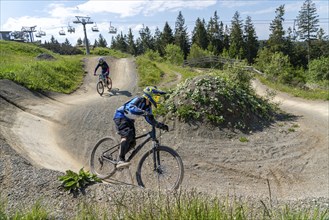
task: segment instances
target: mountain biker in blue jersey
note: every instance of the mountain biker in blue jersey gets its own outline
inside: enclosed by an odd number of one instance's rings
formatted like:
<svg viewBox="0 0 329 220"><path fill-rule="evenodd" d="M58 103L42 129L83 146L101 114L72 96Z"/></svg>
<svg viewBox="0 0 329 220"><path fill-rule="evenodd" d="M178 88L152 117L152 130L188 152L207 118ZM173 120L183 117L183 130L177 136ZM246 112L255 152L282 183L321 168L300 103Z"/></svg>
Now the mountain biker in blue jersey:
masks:
<svg viewBox="0 0 329 220"><path fill-rule="evenodd" d="M119 152L119 161L116 168L121 168L129 166L130 162L125 162L125 155L130 149L136 145L135 136L135 129L134 122L137 117L143 116L148 123L158 128L168 131L169 127L162 123L156 121L152 113L152 104L156 109L157 105L157 101L160 95L166 94L165 92L160 90L153 86L148 86L143 91L144 95L136 97L127 102L116 110L113 120L114 120L116 126L117 132L121 137L121 144Z"/></svg>
<svg viewBox="0 0 329 220"><path fill-rule="evenodd" d="M101 57L98 60L98 64L95 69L94 72L94 76L96 76L97 69L100 67L101 67L102 71L101 75L102 74L108 81L108 78L110 71L109 65L107 63L104 59L105 58Z"/></svg>

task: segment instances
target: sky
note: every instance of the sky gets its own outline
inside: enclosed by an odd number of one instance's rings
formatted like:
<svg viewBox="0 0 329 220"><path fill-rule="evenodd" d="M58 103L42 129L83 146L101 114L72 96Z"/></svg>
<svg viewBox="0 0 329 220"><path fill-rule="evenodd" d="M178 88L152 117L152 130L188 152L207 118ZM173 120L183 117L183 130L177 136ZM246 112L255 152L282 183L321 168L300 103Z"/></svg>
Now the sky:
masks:
<svg viewBox="0 0 329 220"><path fill-rule="evenodd" d="M132 29L135 40L139 37L139 31L146 26L150 28L152 35L157 27L161 32L167 21L173 32L179 12L181 12L184 18L188 33L191 34L198 18L204 19L207 24L216 11L220 21L229 27L235 12L239 12L243 25L247 16L250 16L256 30L256 34L259 40L268 39L270 32L269 28L271 23L275 17L275 11L279 6L284 5L285 10L284 21L283 25L286 31L289 27L293 28L294 22L300 11L304 1L296 0L261 0L255 1L245 0L241 1L233 0L205 0L201 1L191 0L106 0L20 0L0 0L1 16L1 22L0 31L19 31L24 27L31 27L35 26L36 31L45 31L47 35L40 38L33 37L35 40L48 41L53 35L61 44L67 38L71 44L75 45L78 38L84 39L83 25L72 23L77 20L76 16L88 17L95 23L86 25L87 36L91 44L102 35L110 46L112 37L122 32L122 34L128 34L129 27ZM317 9L317 15L319 15L319 24L324 30L327 36L329 33L329 0L313 0ZM118 32L114 35L109 33L109 26L115 27ZM68 33L68 27L75 27L75 33ZM100 32L93 32L91 27L97 27ZM66 35L58 35L61 30L65 31Z"/></svg>

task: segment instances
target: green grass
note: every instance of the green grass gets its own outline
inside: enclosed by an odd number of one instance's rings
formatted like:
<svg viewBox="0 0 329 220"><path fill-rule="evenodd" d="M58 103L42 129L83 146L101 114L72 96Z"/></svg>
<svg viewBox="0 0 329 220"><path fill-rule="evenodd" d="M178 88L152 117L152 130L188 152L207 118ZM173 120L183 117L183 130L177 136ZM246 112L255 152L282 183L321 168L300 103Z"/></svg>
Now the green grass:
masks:
<svg viewBox="0 0 329 220"><path fill-rule="evenodd" d="M268 220L276 219L289 220L327 220L329 217L328 207L321 206L318 204L314 205L310 204L303 207L285 204L267 205L262 201L254 201L239 199L235 197L230 197L210 196L194 191L179 191L175 193L165 193L146 191L137 191L133 190L129 192L117 192L107 195L112 199L102 203L96 203L88 202L83 199L79 198L79 204L76 209L71 211L71 216L66 216L65 219L123 219L121 220L130 219L138 220L151 219L179 219L183 220L198 219L216 219L257 220L261 219ZM5 213L5 205L0 199L0 219L56 219L56 212L49 207L47 208L41 205L41 201L31 205L31 207L26 207L13 213Z"/></svg>
<svg viewBox="0 0 329 220"><path fill-rule="evenodd" d="M8 79L20 84L32 90L51 91L65 93L70 93L79 87L82 81L84 75L83 64L82 60L83 56L61 56L33 44L4 41L0 41L0 79ZM37 60L36 57L42 53L46 53L52 55L56 60Z"/></svg>
<svg viewBox="0 0 329 220"><path fill-rule="evenodd" d="M305 90L300 88L294 87L289 86L285 85L275 82L271 82L267 80L263 77L259 76L257 76L262 83L276 90L290 94L296 97L299 97L304 99L315 100L329 100L329 90L323 89L313 89Z"/></svg>
<svg viewBox="0 0 329 220"><path fill-rule="evenodd" d="M169 89L175 87L177 84L186 79L200 75L205 73L188 67L182 67L178 66L165 62L161 62L151 61L143 56L139 56L136 60L139 77L139 81L138 86L143 87L150 85L158 85L161 83L165 88ZM178 79L178 75L180 75L180 79ZM171 86L166 86L167 83Z"/></svg>

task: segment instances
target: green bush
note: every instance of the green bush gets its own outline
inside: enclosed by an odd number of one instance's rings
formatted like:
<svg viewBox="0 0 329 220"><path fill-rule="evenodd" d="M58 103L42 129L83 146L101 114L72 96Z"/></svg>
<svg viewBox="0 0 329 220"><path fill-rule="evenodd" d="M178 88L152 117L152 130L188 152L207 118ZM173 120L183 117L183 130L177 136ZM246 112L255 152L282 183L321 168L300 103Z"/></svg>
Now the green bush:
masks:
<svg viewBox="0 0 329 220"><path fill-rule="evenodd" d="M145 53L144 56L150 60L153 61L161 62L162 60L162 59L158 51L156 51L148 49Z"/></svg>
<svg viewBox="0 0 329 220"><path fill-rule="evenodd" d="M311 81L317 82L320 81L329 81L329 57L320 57L322 58L310 61L309 66L308 79Z"/></svg>
<svg viewBox="0 0 329 220"><path fill-rule="evenodd" d="M165 49L165 58L167 62L178 65L182 65L182 64L184 60L184 55L180 48L176 45L172 44L168 44Z"/></svg>

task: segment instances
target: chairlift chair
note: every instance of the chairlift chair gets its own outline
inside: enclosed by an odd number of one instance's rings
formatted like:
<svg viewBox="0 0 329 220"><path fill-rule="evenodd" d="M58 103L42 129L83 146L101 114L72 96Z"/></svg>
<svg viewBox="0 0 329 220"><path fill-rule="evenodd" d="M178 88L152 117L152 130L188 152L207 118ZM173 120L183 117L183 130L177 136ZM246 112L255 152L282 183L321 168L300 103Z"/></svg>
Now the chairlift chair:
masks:
<svg viewBox="0 0 329 220"><path fill-rule="evenodd" d="M38 31L35 35L35 37L40 38L41 38L41 35Z"/></svg>
<svg viewBox="0 0 329 220"><path fill-rule="evenodd" d="M64 30L63 29L59 31L59 35L66 35Z"/></svg>
<svg viewBox="0 0 329 220"><path fill-rule="evenodd" d="M42 36L46 36L46 32L45 31L41 31L41 29L38 33Z"/></svg>
<svg viewBox="0 0 329 220"><path fill-rule="evenodd" d="M75 33L75 28L71 26L68 26L68 32L71 33Z"/></svg>
<svg viewBox="0 0 329 220"><path fill-rule="evenodd" d="M99 30L96 24L95 22L95 24L92 28L92 31L95 32L99 32Z"/></svg>
<svg viewBox="0 0 329 220"><path fill-rule="evenodd" d="M116 28L110 24L112 23L110 21L109 32L111 34L116 34L117 32L117 28Z"/></svg>

